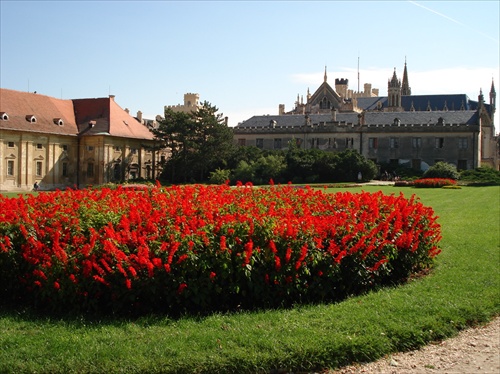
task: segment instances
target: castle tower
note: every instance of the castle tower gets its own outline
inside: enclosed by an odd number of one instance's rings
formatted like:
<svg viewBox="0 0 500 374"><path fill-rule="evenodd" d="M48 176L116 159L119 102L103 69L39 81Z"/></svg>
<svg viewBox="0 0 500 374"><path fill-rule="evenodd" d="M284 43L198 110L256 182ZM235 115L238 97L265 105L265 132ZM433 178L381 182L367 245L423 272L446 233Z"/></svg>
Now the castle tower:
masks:
<svg viewBox="0 0 500 374"><path fill-rule="evenodd" d="M184 106L187 107L193 107L197 108L199 104L199 94L195 93L186 93L184 96Z"/></svg>
<svg viewBox="0 0 500 374"><path fill-rule="evenodd" d="M403 96L407 96L411 95L411 89L409 86L406 58L405 57L405 61L404 70L402 83L401 94Z"/></svg>
<svg viewBox="0 0 500 374"><path fill-rule="evenodd" d="M400 110L401 106L401 81L397 78L396 71L395 67L392 79L388 81L388 107L390 111Z"/></svg>
<svg viewBox="0 0 500 374"><path fill-rule="evenodd" d="M343 99L347 98L348 84L348 79L340 78L336 78L335 81L335 90Z"/></svg>

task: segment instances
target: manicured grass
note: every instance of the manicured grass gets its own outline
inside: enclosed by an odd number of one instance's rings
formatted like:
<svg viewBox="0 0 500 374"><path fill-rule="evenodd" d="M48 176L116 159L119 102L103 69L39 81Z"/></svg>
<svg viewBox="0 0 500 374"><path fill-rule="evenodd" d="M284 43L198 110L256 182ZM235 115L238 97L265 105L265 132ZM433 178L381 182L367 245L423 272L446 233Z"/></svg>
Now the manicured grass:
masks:
<svg viewBox="0 0 500 374"><path fill-rule="evenodd" d="M427 276L412 280L408 284L352 298L337 304L299 307L294 309L241 313L175 320L159 316L149 316L135 320L109 319L98 320L80 317L61 319L34 316L26 311L0 311L0 372L4 373L143 373L240 373L271 372L278 369L293 371L310 371L337 367L355 361L371 361L391 352L416 348L429 342L451 336L466 326L485 322L500 313L500 231L500 187L464 187L458 190L398 188L393 187L364 186L347 189L328 189L333 192L365 190L419 196L424 204L433 207L442 226L442 253L438 256L435 269Z"/></svg>

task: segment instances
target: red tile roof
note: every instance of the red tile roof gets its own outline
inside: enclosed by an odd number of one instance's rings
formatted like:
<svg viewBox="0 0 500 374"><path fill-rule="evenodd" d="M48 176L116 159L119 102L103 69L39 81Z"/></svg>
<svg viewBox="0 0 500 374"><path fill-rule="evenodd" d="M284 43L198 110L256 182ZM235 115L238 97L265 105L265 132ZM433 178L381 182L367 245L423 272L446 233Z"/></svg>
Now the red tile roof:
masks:
<svg viewBox="0 0 500 374"><path fill-rule="evenodd" d="M112 98L98 98L94 99L77 99L73 100L76 120L80 131L86 135L107 134L118 137L145 139L153 139L153 135L146 127L120 107ZM90 128L89 125L90 121L95 125Z"/></svg>
<svg viewBox="0 0 500 374"><path fill-rule="evenodd" d="M153 135L146 127L120 107L112 98L97 98L64 100L38 94L5 89L0 89L0 113L7 113L8 119L3 121L0 115L0 129L4 129L66 135L76 135L80 133L86 136L93 135L108 134L112 136L139 139L153 139ZM29 116L36 117L36 122L29 122ZM94 126L88 126L92 122Z"/></svg>
<svg viewBox="0 0 500 374"><path fill-rule="evenodd" d="M8 116L8 120L2 120L0 117L0 129L16 130L30 132L46 133L66 135L77 135L77 128L74 116L73 103L71 100L63 100L39 94L23 92L5 89L0 89L0 112L4 113ZM36 122L30 122L26 117L33 116L36 118ZM62 120L62 125L60 125L59 119Z"/></svg>

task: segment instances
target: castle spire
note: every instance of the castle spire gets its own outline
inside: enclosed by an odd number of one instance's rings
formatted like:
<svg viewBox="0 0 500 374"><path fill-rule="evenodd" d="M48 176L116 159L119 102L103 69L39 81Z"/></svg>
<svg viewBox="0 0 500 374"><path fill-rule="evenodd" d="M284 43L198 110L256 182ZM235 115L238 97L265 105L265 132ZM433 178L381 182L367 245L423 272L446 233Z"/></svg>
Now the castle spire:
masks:
<svg viewBox="0 0 500 374"><path fill-rule="evenodd" d="M404 70L403 74L402 85L401 95L403 96L407 96L411 95L411 89L409 85L408 75L407 70L406 55L405 58Z"/></svg>
<svg viewBox="0 0 500 374"><path fill-rule="evenodd" d="M492 78L492 82L490 92L489 94L490 98L490 104L493 108L495 107L496 97L496 93L494 85L494 81Z"/></svg>
<svg viewBox="0 0 500 374"><path fill-rule="evenodd" d="M325 65L324 80L325 84L327 81L327 66Z"/></svg>
<svg viewBox="0 0 500 374"><path fill-rule="evenodd" d="M496 111L496 92L495 90L493 78L492 77L492 82L489 94L490 102L490 111L491 111L490 115L493 122L494 115Z"/></svg>

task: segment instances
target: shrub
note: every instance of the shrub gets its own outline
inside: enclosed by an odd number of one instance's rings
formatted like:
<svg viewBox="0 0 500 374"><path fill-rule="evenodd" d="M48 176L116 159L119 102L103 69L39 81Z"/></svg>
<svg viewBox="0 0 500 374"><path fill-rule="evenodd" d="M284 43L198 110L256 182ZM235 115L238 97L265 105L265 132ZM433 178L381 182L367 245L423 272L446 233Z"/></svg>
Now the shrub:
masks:
<svg viewBox="0 0 500 374"><path fill-rule="evenodd" d="M490 167L480 167L473 170L465 170L461 171L460 176L461 181L468 185L500 185L500 171L494 169Z"/></svg>
<svg viewBox="0 0 500 374"><path fill-rule="evenodd" d="M453 186L457 184L456 180L444 178L423 178L413 181L413 186L417 188L440 188L446 186Z"/></svg>
<svg viewBox="0 0 500 374"><path fill-rule="evenodd" d="M15 198L0 197L0 300L28 304L43 310L52 308L52 312L80 312L133 313L156 312L173 314L187 312L197 313L242 308L278 307L307 302L333 301L387 284L402 282L414 273L432 266L433 259L439 252L440 228L432 209L424 206L414 197L349 192L326 194L319 190L272 185L268 188L255 188L250 185L233 187L192 185L142 190L124 189L72 190Z"/></svg>
<svg viewBox="0 0 500 374"><path fill-rule="evenodd" d="M362 177L362 181L368 181L375 178L378 173L378 169L376 165L373 161L367 159L355 150L350 149L336 154L337 160L335 167L334 181L343 181L354 182L358 180L358 173L360 172Z"/></svg>
<svg viewBox="0 0 500 374"><path fill-rule="evenodd" d="M457 180L460 175L455 166L451 164L441 161L436 163L424 172L423 178L443 178Z"/></svg>
<svg viewBox="0 0 500 374"><path fill-rule="evenodd" d="M209 183L213 184L217 184L222 185L220 184L225 184L230 178L231 171L227 169L219 169L219 168L214 171L210 173Z"/></svg>

